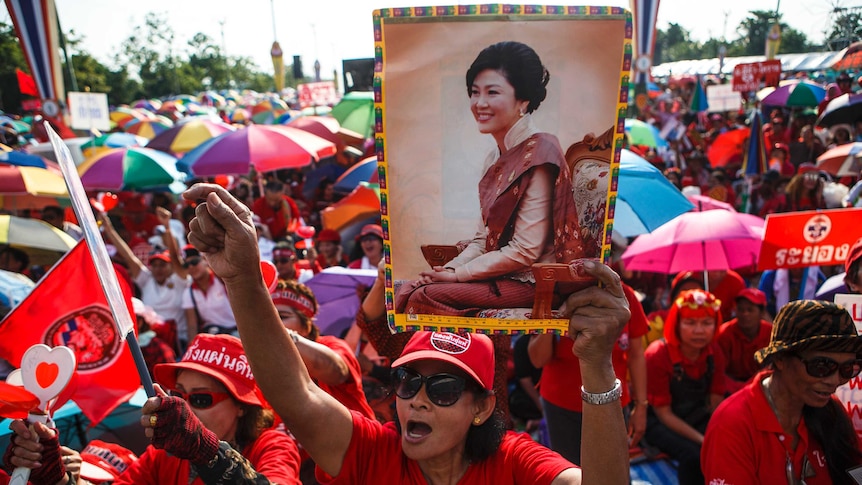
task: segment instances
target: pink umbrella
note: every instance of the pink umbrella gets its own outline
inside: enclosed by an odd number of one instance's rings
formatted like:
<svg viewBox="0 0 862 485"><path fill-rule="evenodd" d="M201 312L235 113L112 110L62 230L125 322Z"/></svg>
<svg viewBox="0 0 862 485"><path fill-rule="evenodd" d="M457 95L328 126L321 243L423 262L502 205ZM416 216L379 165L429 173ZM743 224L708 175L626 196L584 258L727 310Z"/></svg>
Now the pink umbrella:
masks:
<svg viewBox="0 0 862 485"><path fill-rule="evenodd" d="M710 197L701 195L695 195L693 194L686 197L695 207L690 211L695 212L699 212L711 210L725 210L735 212L736 211L732 205L725 202L719 201Z"/></svg>
<svg viewBox="0 0 862 485"><path fill-rule="evenodd" d="M627 270L673 274L683 271L700 271L730 269L750 266L756 264L762 240L762 219L724 210L710 210L702 212L688 212L677 217L650 233L638 236L621 257Z"/></svg>

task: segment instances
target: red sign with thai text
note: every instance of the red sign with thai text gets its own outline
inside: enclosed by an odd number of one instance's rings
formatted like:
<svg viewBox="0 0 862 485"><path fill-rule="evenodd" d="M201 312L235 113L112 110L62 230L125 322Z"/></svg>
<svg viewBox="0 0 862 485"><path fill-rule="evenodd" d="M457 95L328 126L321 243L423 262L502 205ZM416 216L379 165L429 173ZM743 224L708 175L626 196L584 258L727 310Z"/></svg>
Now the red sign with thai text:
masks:
<svg viewBox="0 0 862 485"><path fill-rule="evenodd" d="M745 92L758 91L761 87L772 86L778 86L781 72L781 60L768 60L762 62L739 64L734 67L733 72L733 82L732 80L733 91Z"/></svg>
<svg viewBox="0 0 862 485"><path fill-rule="evenodd" d="M300 84L297 87L297 93L300 104L302 108L317 106L331 106L338 102L338 94L334 82L330 81L319 82Z"/></svg>
<svg viewBox="0 0 862 485"><path fill-rule="evenodd" d="M862 207L821 211L808 211L767 215L763 242L758 260L758 270L798 268L812 266L842 265L850 249L856 240L862 237L862 226L859 222L862 217Z"/></svg>

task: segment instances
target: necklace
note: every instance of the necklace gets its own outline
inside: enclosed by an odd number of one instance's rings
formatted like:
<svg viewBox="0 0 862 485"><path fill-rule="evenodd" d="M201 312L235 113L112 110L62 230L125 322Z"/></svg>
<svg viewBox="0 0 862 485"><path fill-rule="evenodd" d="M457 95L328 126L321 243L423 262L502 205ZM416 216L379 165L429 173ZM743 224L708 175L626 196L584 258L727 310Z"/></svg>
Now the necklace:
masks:
<svg viewBox="0 0 862 485"><path fill-rule="evenodd" d="M764 378L761 382L761 386L764 392L767 401L779 422L781 425L780 415L774 401L767 381L771 384L772 380L771 376Z"/></svg>

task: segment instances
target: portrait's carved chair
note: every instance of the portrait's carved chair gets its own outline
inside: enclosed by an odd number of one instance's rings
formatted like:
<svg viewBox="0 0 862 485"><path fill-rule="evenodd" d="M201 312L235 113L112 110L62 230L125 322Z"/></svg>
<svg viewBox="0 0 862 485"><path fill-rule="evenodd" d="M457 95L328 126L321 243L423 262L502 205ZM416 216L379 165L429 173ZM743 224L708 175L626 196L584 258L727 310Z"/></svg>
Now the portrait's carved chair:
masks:
<svg viewBox="0 0 862 485"><path fill-rule="evenodd" d="M565 157L569 170L572 175L575 201L578 212L581 237L602 238L605 205L607 198L608 180L610 176L610 164L613 154L613 126L599 136L588 134L579 142L574 143L567 149ZM563 316L552 308L555 288L558 282L574 289L584 287L585 281L592 285L592 280L579 276L572 264L556 263L534 263L531 268L536 281L536 296L532 309L485 309L476 317L549 319ZM429 266L443 266L459 254L465 246L464 240L457 245L421 245L421 251Z"/></svg>

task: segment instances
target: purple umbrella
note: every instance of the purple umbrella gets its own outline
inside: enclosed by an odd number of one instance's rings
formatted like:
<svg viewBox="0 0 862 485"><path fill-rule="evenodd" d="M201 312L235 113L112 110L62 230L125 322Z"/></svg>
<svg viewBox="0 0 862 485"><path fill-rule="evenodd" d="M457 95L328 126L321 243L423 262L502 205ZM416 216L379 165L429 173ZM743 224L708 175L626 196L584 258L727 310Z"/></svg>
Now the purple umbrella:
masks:
<svg viewBox="0 0 862 485"><path fill-rule="evenodd" d="M767 106L802 107L812 107L816 106L825 98L826 92L825 88L818 84L805 81L789 82L787 84L781 85L761 100L762 105Z"/></svg>
<svg viewBox="0 0 862 485"><path fill-rule="evenodd" d="M371 287L377 277L378 270L369 270L351 269L340 267L330 267L317 274L305 283L313 291L319 306L316 322L322 334L338 336L353 323L361 303L357 291L357 286Z"/></svg>

